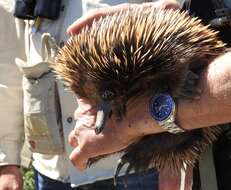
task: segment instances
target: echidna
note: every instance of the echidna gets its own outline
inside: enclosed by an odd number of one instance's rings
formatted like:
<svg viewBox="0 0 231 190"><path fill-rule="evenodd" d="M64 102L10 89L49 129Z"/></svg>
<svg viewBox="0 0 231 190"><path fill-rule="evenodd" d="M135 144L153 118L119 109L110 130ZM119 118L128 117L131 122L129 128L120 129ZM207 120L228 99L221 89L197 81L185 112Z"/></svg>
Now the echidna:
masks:
<svg viewBox="0 0 231 190"><path fill-rule="evenodd" d="M201 68L205 66L215 58L224 52L226 46L218 38L216 32L203 25L199 19L189 17L187 13L182 11L157 9L150 7L148 8L134 8L111 15L94 22L91 27L86 27L76 36L72 36L65 46L61 49L53 66L57 75L63 79L76 95L96 101L98 105L98 113L96 121L96 133L100 133L106 120L111 114L115 114L119 119L126 117L126 106L133 100L144 94L154 95L153 93L169 91L175 98L193 98L197 93L196 87L197 75ZM126 148L119 164L117 174L124 163L129 163L127 171L128 173L132 168L138 171L147 169L148 167L153 166L159 169L166 167L176 170L183 167L184 164L192 166L199 157L200 153L211 143L215 140L219 130L215 127L209 127L210 128L197 129L177 134L165 133L146 136L139 141ZM89 163L95 160L93 158Z"/></svg>

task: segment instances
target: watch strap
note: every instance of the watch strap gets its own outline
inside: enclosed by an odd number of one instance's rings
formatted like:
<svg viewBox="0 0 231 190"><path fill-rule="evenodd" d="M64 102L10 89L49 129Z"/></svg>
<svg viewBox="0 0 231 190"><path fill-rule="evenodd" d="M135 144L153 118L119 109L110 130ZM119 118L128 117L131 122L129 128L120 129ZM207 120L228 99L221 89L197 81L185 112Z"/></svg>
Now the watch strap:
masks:
<svg viewBox="0 0 231 190"><path fill-rule="evenodd" d="M157 123L161 126L160 127L166 130L170 133L175 134L185 132L185 129L184 129L175 123L175 112L173 112L171 116L166 120L162 122Z"/></svg>
<svg viewBox="0 0 231 190"><path fill-rule="evenodd" d="M162 128L168 131L169 132L174 134L181 133L185 132L186 131L175 123L173 122L167 122L165 123L162 125L161 124L161 128Z"/></svg>

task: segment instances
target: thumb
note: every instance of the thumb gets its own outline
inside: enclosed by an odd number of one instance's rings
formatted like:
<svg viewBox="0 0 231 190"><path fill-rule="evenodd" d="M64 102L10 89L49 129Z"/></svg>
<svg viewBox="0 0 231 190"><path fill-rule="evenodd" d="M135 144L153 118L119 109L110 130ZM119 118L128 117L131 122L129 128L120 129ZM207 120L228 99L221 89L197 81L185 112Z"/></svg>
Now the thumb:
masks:
<svg viewBox="0 0 231 190"><path fill-rule="evenodd" d="M85 154L83 151L82 152L79 146L75 147L74 149L69 156L69 158L72 163L78 170L82 171L86 169L87 167L88 156L87 158Z"/></svg>
<svg viewBox="0 0 231 190"><path fill-rule="evenodd" d="M68 141L69 143L72 147L76 147L78 144L78 140L76 136L75 130L72 130L68 136Z"/></svg>
<svg viewBox="0 0 231 190"><path fill-rule="evenodd" d="M78 102L78 107L82 107L80 108L84 107L86 111L87 110L97 107L96 106L96 102L93 100L92 100L85 98L76 96L77 104Z"/></svg>

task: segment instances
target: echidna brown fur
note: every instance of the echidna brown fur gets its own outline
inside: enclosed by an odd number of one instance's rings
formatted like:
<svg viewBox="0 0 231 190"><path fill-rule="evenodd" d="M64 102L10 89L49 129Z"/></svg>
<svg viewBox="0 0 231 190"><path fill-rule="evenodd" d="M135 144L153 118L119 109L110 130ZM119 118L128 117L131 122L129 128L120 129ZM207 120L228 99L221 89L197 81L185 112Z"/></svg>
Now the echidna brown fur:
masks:
<svg viewBox="0 0 231 190"><path fill-rule="evenodd" d="M122 103L126 105L131 98L137 98L145 93L153 94L153 92L161 91L163 84L168 86L169 91L175 91L180 85L184 76L185 71L189 69L195 72L200 68L209 65L207 64L224 52L224 43L218 39L217 33L201 23L199 19L190 17L184 12L179 11L155 9L155 8L132 8L127 11L122 11L113 15L109 15L97 21L93 22L92 26L83 28L80 34L71 37L65 46L61 49L53 66L55 72L76 95L94 100L97 102L101 100L102 91L111 90L117 95L110 101L114 102L113 107L118 110L112 113L116 114ZM216 126L207 128L198 129L178 134L163 133L147 136L138 142L133 144L126 149L124 159L131 164L135 170L146 169L151 165L159 169L166 167L174 169L182 168L184 164L192 166L199 157L200 153L205 150L207 146L215 140L219 130ZM124 112L123 117L126 117Z"/></svg>

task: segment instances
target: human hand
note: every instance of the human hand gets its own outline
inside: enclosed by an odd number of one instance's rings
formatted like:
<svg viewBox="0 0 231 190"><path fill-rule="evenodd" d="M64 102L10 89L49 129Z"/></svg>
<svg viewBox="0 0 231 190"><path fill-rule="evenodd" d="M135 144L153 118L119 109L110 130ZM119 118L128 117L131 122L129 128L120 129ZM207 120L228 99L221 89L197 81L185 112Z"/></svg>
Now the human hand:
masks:
<svg viewBox="0 0 231 190"><path fill-rule="evenodd" d="M126 10L130 8L137 7L148 7L152 6L157 8L168 9L180 9L180 7L177 1L175 0L158 0L160 1L146 3L138 4L130 4L126 3L115 6L108 7L95 10L91 11L87 14L77 20L71 25L68 27L67 32L70 35L75 35L79 33L83 27L87 26L91 26L94 20L98 20L102 17L104 17L107 15L111 15L122 10Z"/></svg>
<svg viewBox="0 0 231 190"><path fill-rule="evenodd" d="M140 138L136 130L127 124L128 121L125 119L119 122L113 117L107 121L107 125L103 131L103 132L97 135L96 136L94 128L95 126L96 112L96 108L95 104L91 102L86 99L78 99L78 107L75 113L76 125L74 130L70 133L69 138L69 142L71 146L75 147L69 157L74 166L80 170L84 170L87 166L87 162L89 158L93 158L100 155L110 154L114 152L117 152L125 148L130 144ZM118 124L124 125L119 127Z"/></svg>
<svg viewBox="0 0 231 190"><path fill-rule="evenodd" d="M17 166L12 165L8 165L6 166L1 166L0 169L0 190L22 190L23 188L23 183L22 176L20 170Z"/></svg>

